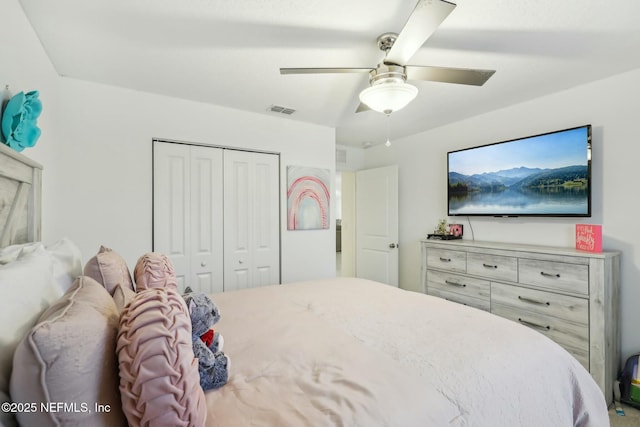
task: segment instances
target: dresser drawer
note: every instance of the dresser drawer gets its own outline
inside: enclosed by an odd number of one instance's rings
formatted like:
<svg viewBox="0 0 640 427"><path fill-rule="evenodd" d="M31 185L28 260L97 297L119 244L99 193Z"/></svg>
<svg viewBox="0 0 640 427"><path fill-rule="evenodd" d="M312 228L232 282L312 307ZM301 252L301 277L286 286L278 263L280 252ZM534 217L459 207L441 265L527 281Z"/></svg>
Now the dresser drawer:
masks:
<svg viewBox="0 0 640 427"><path fill-rule="evenodd" d="M588 265L573 264L522 258L519 262L519 278L520 283L539 286L554 290L559 290L588 295L589 293L589 269Z"/></svg>
<svg viewBox="0 0 640 427"><path fill-rule="evenodd" d="M516 257L475 253L467 253L467 273L476 275L492 279L516 282L518 278L518 262Z"/></svg>
<svg viewBox="0 0 640 427"><path fill-rule="evenodd" d="M566 320L544 315L531 311L525 311L519 308L491 302L491 312L499 316L507 318L520 323L544 334L568 350L575 350L576 354L581 353L588 354L589 348L589 329L587 325L575 323Z"/></svg>
<svg viewBox="0 0 640 427"><path fill-rule="evenodd" d="M432 270L428 270L428 278L427 285L428 289L437 289L462 294L476 298L485 299L489 302L490 296L490 281L478 279L456 274Z"/></svg>
<svg viewBox="0 0 640 427"><path fill-rule="evenodd" d="M432 268L437 268L451 271L466 272L467 258L467 252L452 250L429 248L427 252L427 267Z"/></svg>
<svg viewBox="0 0 640 427"><path fill-rule="evenodd" d="M532 289L498 283L491 283L491 300L495 303L512 307L518 310L534 312L546 316L550 316L588 326L589 310L588 300L580 298Z"/></svg>
<svg viewBox="0 0 640 427"><path fill-rule="evenodd" d="M482 299L463 294L461 294L438 288L431 287L427 289L427 294L465 305L480 309L486 311L490 311L490 301L488 298Z"/></svg>

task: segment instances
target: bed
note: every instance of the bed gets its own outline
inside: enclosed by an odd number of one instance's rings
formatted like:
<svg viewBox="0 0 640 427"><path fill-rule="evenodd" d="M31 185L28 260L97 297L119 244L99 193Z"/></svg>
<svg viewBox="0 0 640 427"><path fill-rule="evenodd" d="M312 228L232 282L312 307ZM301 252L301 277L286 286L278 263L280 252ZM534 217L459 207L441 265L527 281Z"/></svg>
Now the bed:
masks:
<svg viewBox="0 0 640 427"><path fill-rule="evenodd" d="M358 278L337 278L269 286L211 295L223 315L215 328L225 336L224 352L231 358L229 383L204 395L202 426L328 426L533 427L548 426L607 427L609 422L605 399L595 382L578 361L543 335L503 318L437 298ZM119 375L116 342L125 302L112 293L85 276L91 254L81 254L68 238L46 245L39 242L5 246L0 255L0 326L3 358L0 382L3 404L1 426L90 425L97 426L134 425L126 420L127 403L118 390ZM50 329L44 343L55 356L48 359L39 352L31 365L24 366L37 344L34 331L72 313L70 300L88 309L53 340ZM53 371L65 357L69 359L56 378ZM143 412L149 402L136 402ZM84 300L73 300L85 289ZM145 425L169 425L158 422Z"/></svg>
<svg viewBox="0 0 640 427"><path fill-rule="evenodd" d="M232 425L251 425L254 419L266 420L259 425L478 426L607 426L608 418L604 397L590 376L574 358L541 334L505 319L441 299L398 289L362 279L339 278L261 288L214 295L223 315L219 328L225 335L234 375L231 381L217 393L206 396L210 411L233 420ZM288 396L274 401L273 396Z"/></svg>

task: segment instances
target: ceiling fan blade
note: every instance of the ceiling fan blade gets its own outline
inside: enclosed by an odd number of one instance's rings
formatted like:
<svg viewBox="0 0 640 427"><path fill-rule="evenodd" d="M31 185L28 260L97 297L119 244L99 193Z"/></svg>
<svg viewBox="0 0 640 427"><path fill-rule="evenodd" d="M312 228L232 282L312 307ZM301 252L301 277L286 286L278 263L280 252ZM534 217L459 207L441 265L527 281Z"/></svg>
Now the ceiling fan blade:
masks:
<svg viewBox="0 0 640 427"><path fill-rule="evenodd" d="M354 73L369 72L374 68L280 68L280 74L313 74L336 73Z"/></svg>
<svg viewBox="0 0 640 427"><path fill-rule="evenodd" d="M385 58L385 63L393 63L399 65L405 65L416 52L433 33L449 14L452 12L456 5L447 1L441 0L419 0L414 10Z"/></svg>
<svg viewBox="0 0 640 427"><path fill-rule="evenodd" d="M356 111L354 112L358 113L366 111L370 111L371 109L365 104L361 102L358 107Z"/></svg>
<svg viewBox="0 0 640 427"><path fill-rule="evenodd" d="M495 72L495 70L467 69L429 66L406 66L405 68L408 80L421 80L460 84L482 86Z"/></svg>

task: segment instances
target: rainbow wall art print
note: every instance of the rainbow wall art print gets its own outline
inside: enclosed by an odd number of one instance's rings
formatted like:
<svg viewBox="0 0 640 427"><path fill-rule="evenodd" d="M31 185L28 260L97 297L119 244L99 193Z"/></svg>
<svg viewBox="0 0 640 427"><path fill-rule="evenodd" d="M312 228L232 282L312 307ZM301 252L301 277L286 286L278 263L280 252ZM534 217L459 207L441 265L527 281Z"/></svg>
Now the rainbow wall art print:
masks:
<svg viewBox="0 0 640 427"><path fill-rule="evenodd" d="M330 217L329 208L330 196L329 187L330 171L326 169L296 166L287 166L287 230L329 229L329 221Z"/></svg>

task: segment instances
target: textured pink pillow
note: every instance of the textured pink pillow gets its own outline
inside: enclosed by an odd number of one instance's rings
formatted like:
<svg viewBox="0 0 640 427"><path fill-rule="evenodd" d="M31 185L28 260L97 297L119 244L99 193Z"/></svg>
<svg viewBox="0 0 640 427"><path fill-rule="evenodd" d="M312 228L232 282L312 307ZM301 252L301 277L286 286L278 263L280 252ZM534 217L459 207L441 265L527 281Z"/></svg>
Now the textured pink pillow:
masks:
<svg viewBox="0 0 640 427"><path fill-rule="evenodd" d="M104 286L111 295L113 295L116 285L120 284L134 290L133 283L130 272L125 260L116 252L108 248L101 246L98 253L88 261L84 268L84 275L92 278Z"/></svg>
<svg viewBox="0 0 640 427"><path fill-rule="evenodd" d="M119 361L120 379L120 388L123 410L131 427L145 426L162 427L188 426L203 427L206 419L206 405L204 393L199 383L198 362L193 353L191 337L191 322L184 299L174 290L166 288L153 288L140 291L124 309L121 315L116 349Z"/></svg>
<svg viewBox="0 0 640 427"><path fill-rule="evenodd" d="M119 314L121 313L126 305L134 298L136 294L134 291L127 287L119 284L115 288L112 296Z"/></svg>
<svg viewBox="0 0 640 427"><path fill-rule="evenodd" d="M163 254L155 252L151 252L140 257L137 262L134 271L134 275L137 291L145 289L156 288L163 288L167 287L172 289L177 290L177 283L173 264L167 256Z"/></svg>
<svg viewBox="0 0 640 427"><path fill-rule="evenodd" d="M121 426L127 421L120 407L121 401L118 389L118 362L115 352L119 318L117 310L112 298L101 284L88 277L79 276L65 295L47 309L19 345L14 356L10 393L13 401L38 405L34 411L18 411L17 418L21 425L43 427L52 426L87 426L100 427ZM45 411L40 405L56 405L60 402L78 406L70 410ZM102 405L106 410L96 412L95 405Z"/></svg>

